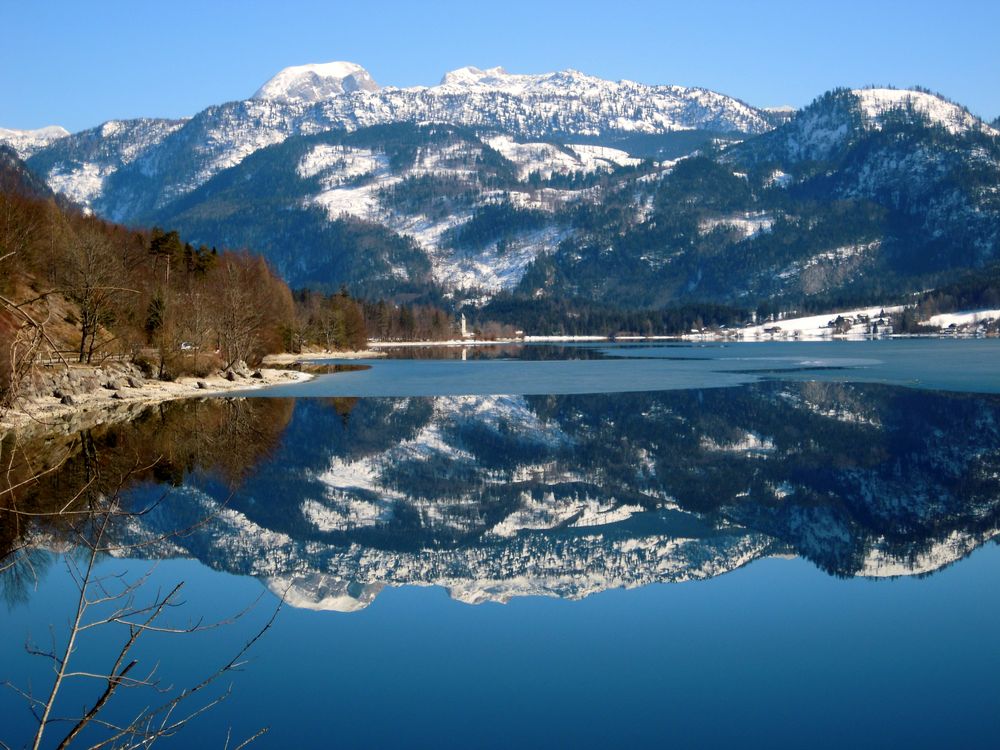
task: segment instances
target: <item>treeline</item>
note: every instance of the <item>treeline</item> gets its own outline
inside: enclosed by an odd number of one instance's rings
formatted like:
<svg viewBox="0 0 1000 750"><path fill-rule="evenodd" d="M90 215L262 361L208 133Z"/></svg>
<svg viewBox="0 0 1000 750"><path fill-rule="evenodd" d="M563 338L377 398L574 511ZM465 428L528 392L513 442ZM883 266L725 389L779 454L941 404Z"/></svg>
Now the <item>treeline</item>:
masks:
<svg viewBox="0 0 1000 750"><path fill-rule="evenodd" d="M350 296L344 287L336 294L328 295L308 290L295 292L296 324L289 332L287 347L289 351L298 352L309 346L317 346L329 351L336 350L363 350L367 344L367 323L362 303Z"/></svg>
<svg viewBox="0 0 1000 750"><path fill-rule="evenodd" d="M750 313L746 310L729 306L709 303L685 305L655 309L625 310L583 300L570 300L551 298L526 300L505 292L496 296L480 313L481 318L516 325L534 334L575 336L580 335L637 335L644 336L685 334L693 330L744 325L750 321Z"/></svg>
<svg viewBox="0 0 1000 750"><path fill-rule="evenodd" d="M0 183L10 189L0 191L0 367L5 388L25 362L36 356L92 364L113 357L135 361L153 376L168 378L187 373L204 374L243 361L253 364L270 352L282 350L297 319L291 291L261 257L244 252L221 251L184 242L176 231L129 229L86 214L40 189L27 189L25 180L14 179L23 164L3 164L6 174Z"/></svg>
<svg viewBox="0 0 1000 750"><path fill-rule="evenodd" d="M384 300L366 301L351 296L345 287L335 294L327 295L309 290L295 291L296 324L289 332L286 344L289 351L298 352L308 347L316 347L328 350L360 350L366 347L369 339L384 341L436 341L453 339L460 334L460 328L452 313L433 304L402 304Z"/></svg>
<svg viewBox="0 0 1000 750"><path fill-rule="evenodd" d="M453 315L436 305L402 305L380 300L376 302L363 302L363 316L368 337L382 341L400 341L451 340L461 333Z"/></svg>
<svg viewBox="0 0 1000 750"><path fill-rule="evenodd" d="M983 269L967 273L955 281L923 294L918 303L918 309L922 318L926 319L936 314L965 310L988 309L1000 309L1000 264L994 264Z"/></svg>

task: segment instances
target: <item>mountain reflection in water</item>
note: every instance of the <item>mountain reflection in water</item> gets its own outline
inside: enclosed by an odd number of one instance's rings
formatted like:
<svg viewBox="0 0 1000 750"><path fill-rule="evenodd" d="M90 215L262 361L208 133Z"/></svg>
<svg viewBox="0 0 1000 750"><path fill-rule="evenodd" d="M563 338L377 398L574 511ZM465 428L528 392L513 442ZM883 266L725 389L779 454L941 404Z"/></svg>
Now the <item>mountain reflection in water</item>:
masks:
<svg viewBox="0 0 1000 750"><path fill-rule="evenodd" d="M38 480L19 500L21 508L62 504L87 481L95 492L113 477L128 476L127 503L152 510L113 529L121 542L139 543L149 558L190 556L216 569L260 578L295 606L348 611L365 607L384 586L435 585L470 603L533 595L579 598L608 588L710 578L766 556L799 555L834 575L879 577L930 573L959 559L997 535L1000 524L1000 396L923 391L880 385L767 382L735 388L604 395L332 399L218 399L156 406L134 421L100 428L24 449L61 467ZM51 548L64 543L59 525L37 523L4 529L6 550L26 543Z"/></svg>

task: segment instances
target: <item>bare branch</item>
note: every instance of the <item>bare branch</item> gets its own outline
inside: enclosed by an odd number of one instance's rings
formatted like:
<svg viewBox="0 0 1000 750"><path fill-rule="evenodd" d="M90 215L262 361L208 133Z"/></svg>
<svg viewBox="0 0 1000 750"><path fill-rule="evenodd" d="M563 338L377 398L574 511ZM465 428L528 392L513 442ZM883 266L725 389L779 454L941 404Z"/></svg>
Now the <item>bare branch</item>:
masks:
<svg viewBox="0 0 1000 750"><path fill-rule="evenodd" d="M253 735L234 748L233 750L241 750L249 745L268 732L270 728L266 727L259 730Z"/></svg>

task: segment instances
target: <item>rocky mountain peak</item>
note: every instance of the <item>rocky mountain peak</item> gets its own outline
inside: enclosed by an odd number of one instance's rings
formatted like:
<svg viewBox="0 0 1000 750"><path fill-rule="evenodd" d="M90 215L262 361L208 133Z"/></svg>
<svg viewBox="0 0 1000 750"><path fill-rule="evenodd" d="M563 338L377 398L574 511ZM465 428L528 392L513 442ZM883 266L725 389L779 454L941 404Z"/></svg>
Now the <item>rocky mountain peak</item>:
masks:
<svg viewBox="0 0 1000 750"><path fill-rule="evenodd" d="M301 103L310 104L326 100L334 96L357 91L377 92L380 87L363 67L355 63L339 61L329 63L300 65L285 68L264 84L254 95L253 99L276 101L288 103Z"/></svg>

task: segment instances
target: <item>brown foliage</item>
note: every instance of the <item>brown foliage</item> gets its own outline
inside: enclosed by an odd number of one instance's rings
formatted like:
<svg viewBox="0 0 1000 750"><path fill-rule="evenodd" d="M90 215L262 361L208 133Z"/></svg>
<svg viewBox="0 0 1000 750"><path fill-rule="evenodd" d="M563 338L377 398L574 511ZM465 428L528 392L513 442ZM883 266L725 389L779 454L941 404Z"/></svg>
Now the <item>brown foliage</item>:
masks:
<svg viewBox="0 0 1000 750"><path fill-rule="evenodd" d="M330 350L359 350L367 347L366 321L361 304L343 291L333 295L324 295L306 290L297 295L295 302L296 311L295 326L287 343L289 349L300 350L305 346L315 346Z"/></svg>
<svg viewBox="0 0 1000 750"><path fill-rule="evenodd" d="M26 362L25 352L92 363L111 357L155 362L154 372L164 378L191 373L203 375L241 360L254 364L266 354L283 350L295 325L295 308L290 290L261 257L246 253L222 252L183 243L176 232L134 231L59 205L54 199L0 191L0 293L7 294L0 301L0 395L8 394L17 380L15 369Z"/></svg>

